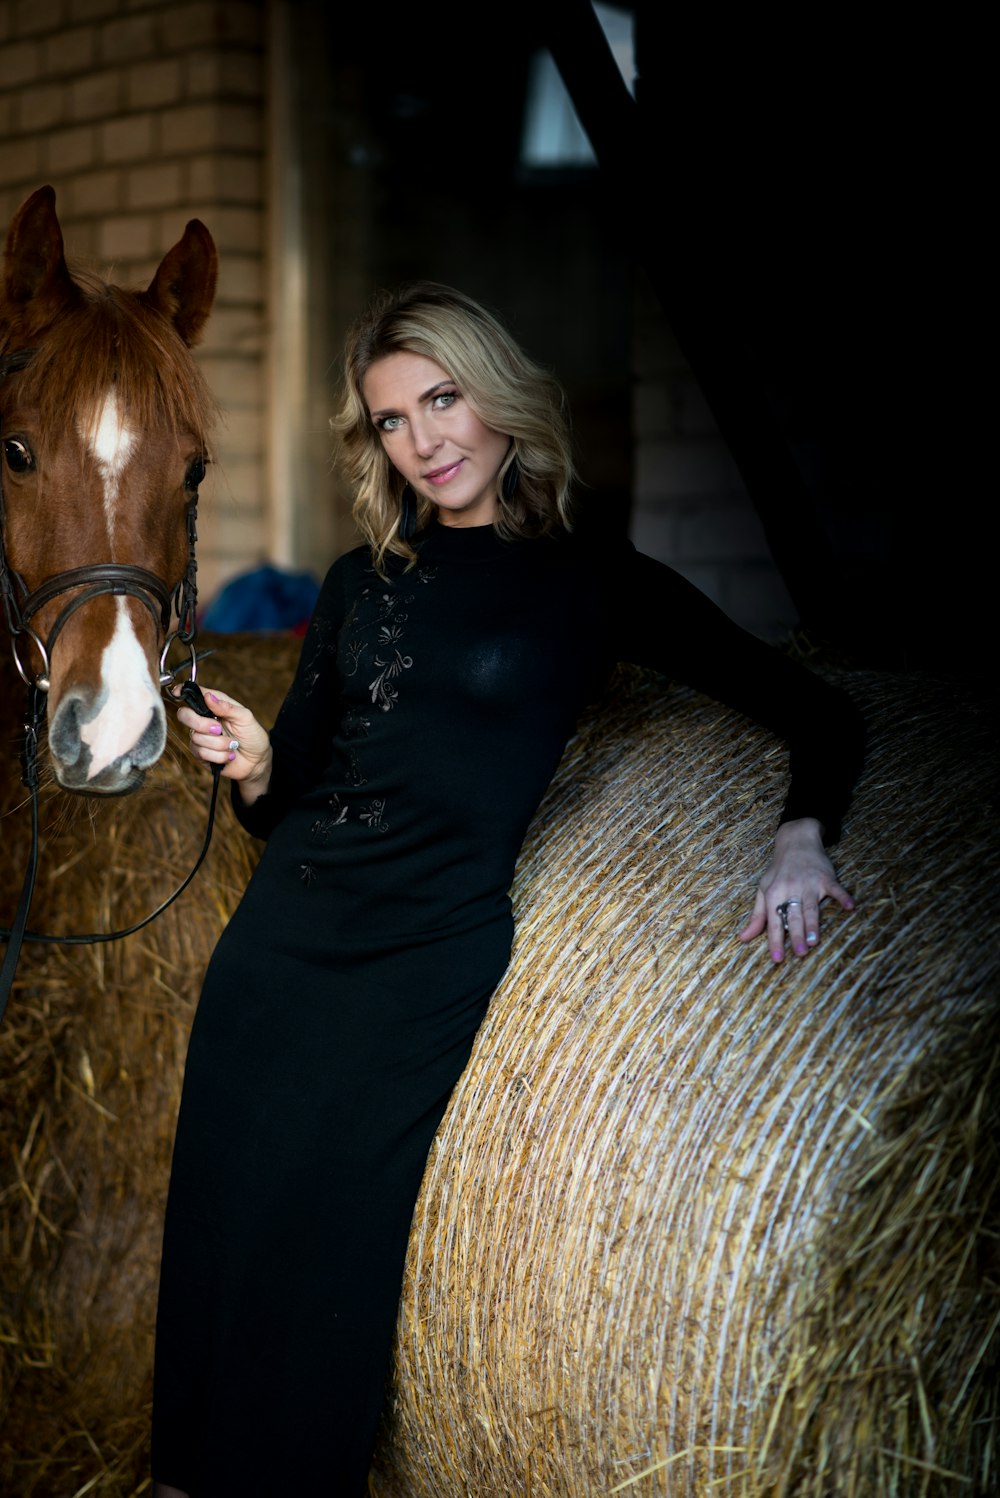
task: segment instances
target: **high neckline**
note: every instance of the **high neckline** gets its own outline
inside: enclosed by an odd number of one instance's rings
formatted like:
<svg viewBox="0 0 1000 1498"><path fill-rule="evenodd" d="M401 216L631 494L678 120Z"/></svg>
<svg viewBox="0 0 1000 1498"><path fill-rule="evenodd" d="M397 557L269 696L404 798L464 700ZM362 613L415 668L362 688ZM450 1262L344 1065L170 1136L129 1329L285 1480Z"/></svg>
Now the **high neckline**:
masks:
<svg viewBox="0 0 1000 1498"><path fill-rule="evenodd" d="M441 560L453 558L468 560L487 559L512 552L518 543L506 541L498 535L492 523L476 526L447 526L434 522L419 536L415 538L422 560Z"/></svg>

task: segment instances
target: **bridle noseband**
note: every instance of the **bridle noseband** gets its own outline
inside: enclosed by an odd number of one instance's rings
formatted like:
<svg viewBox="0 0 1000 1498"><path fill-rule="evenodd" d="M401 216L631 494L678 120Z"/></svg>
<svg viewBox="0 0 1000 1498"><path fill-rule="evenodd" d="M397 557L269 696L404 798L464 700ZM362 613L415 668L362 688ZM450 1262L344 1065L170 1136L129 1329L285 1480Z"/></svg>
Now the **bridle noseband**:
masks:
<svg viewBox="0 0 1000 1498"><path fill-rule="evenodd" d="M28 691L21 759L21 779L30 794L32 810L32 850L13 927L0 929L0 940L8 938L8 947L0 972L0 1016L2 1020L23 940L72 945L112 941L131 934L157 917L184 891L204 861L211 840L220 779L218 766L213 766L213 785L204 844L192 869L171 896L142 920L120 931L54 936L25 929L37 870L38 850L38 788L37 743L50 683L51 654L58 637L71 616L93 598L103 595L135 597L147 608L165 641L159 658L159 684L163 692L176 681L180 667L172 669L166 663L175 639L189 649L189 681L196 679L198 656L195 647L197 603L196 523L198 486L189 482L185 519L189 555L184 573L172 589L148 569L125 563L96 563L61 571L30 591L21 576L9 566L6 555L2 469L0 465L0 589L15 666ZM76 595L63 604L44 642L30 622L46 604L63 594L78 589ZM26 367L37 351L28 349L0 356L0 380ZM32 677L19 653L20 640L28 639L40 657L41 669ZM170 622L176 612L177 624L171 632Z"/></svg>

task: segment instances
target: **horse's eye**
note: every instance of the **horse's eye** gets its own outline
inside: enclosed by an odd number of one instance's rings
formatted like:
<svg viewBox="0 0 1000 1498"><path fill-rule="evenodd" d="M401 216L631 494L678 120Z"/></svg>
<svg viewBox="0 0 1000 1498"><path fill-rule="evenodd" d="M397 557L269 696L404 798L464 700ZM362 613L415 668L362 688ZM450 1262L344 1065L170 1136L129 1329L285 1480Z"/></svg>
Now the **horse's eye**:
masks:
<svg viewBox="0 0 1000 1498"><path fill-rule="evenodd" d="M34 458L30 448L21 438L6 438L3 442L4 456L8 467L12 473L19 474L25 473L34 467Z"/></svg>
<svg viewBox="0 0 1000 1498"><path fill-rule="evenodd" d="M200 455L193 459L187 471L185 482L186 488L192 492L196 491L204 479L206 471L206 459Z"/></svg>

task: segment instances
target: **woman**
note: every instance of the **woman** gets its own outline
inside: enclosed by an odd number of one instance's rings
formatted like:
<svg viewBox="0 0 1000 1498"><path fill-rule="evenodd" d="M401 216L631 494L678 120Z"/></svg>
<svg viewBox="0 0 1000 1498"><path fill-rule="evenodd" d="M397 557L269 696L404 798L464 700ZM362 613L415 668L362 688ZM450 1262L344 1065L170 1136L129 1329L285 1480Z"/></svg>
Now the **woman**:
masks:
<svg viewBox="0 0 1000 1498"><path fill-rule="evenodd" d="M834 841L861 763L861 721L846 696L737 627L677 574L623 542L588 546L572 537L568 505L572 468L561 391L484 308L452 289L424 283L381 298L348 337L344 402L335 423L364 543L335 562L322 588L293 683L270 734L223 690L205 692L215 720L180 708L196 756L232 780L238 819L268 845L211 962L191 1037L168 1202L158 1323L153 1458L159 1498L364 1493L389 1360L411 1216L428 1150L512 946L510 886L521 841L580 714L618 660L653 666L751 716L789 742L793 779L743 941L767 934L772 961L817 944L822 900L851 907L823 845Z"/></svg>

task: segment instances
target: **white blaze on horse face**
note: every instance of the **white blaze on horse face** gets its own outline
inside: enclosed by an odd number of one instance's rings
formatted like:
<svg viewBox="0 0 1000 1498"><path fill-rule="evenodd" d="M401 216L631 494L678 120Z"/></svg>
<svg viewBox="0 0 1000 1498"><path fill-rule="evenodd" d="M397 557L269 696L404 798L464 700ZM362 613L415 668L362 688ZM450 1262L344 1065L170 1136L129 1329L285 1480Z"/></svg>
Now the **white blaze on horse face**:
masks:
<svg viewBox="0 0 1000 1498"><path fill-rule="evenodd" d="M104 490L104 507L110 535L113 531L120 477L136 445L136 434L126 423L115 391L111 389L94 412L89 422L81 421L78 429L80 437L97 462L102 478Z"/></svg>
<svg viewBox="0 0 1000 1498"><path fill-rule="evenodd" d="M87 775L90 780L119 759L127 759L140 743L153 721L164 716L159 691L152 678L146 656L130 618L126 598L117 598L115 630L101 660L100 708L95 717L81 725L81 739L92 751ZM115 391L111 390L89 420L80 422L79 434L95 460L101 475L109 543L113 544L116 513L121 477L137 445L137 435L126 423ZM163 744L152 751L148 739L136 761L146 765L156 758Z"/></svg>
<svg viewBox="0 0 1000 1498"><path fill-rule="evenodd" d="M126 599L120 597L116 601L117 617L114 633L102 656L100 700L102 704L96 716L81 725L80 737L91 753L87 779L92 779L117 760L128 758L144 738L153 721L163 713L161 698L152 681L145 655L127 613ZM158 737L156 745L147 741L132 761L144 767L155 760L163 746Z"/></svg>

